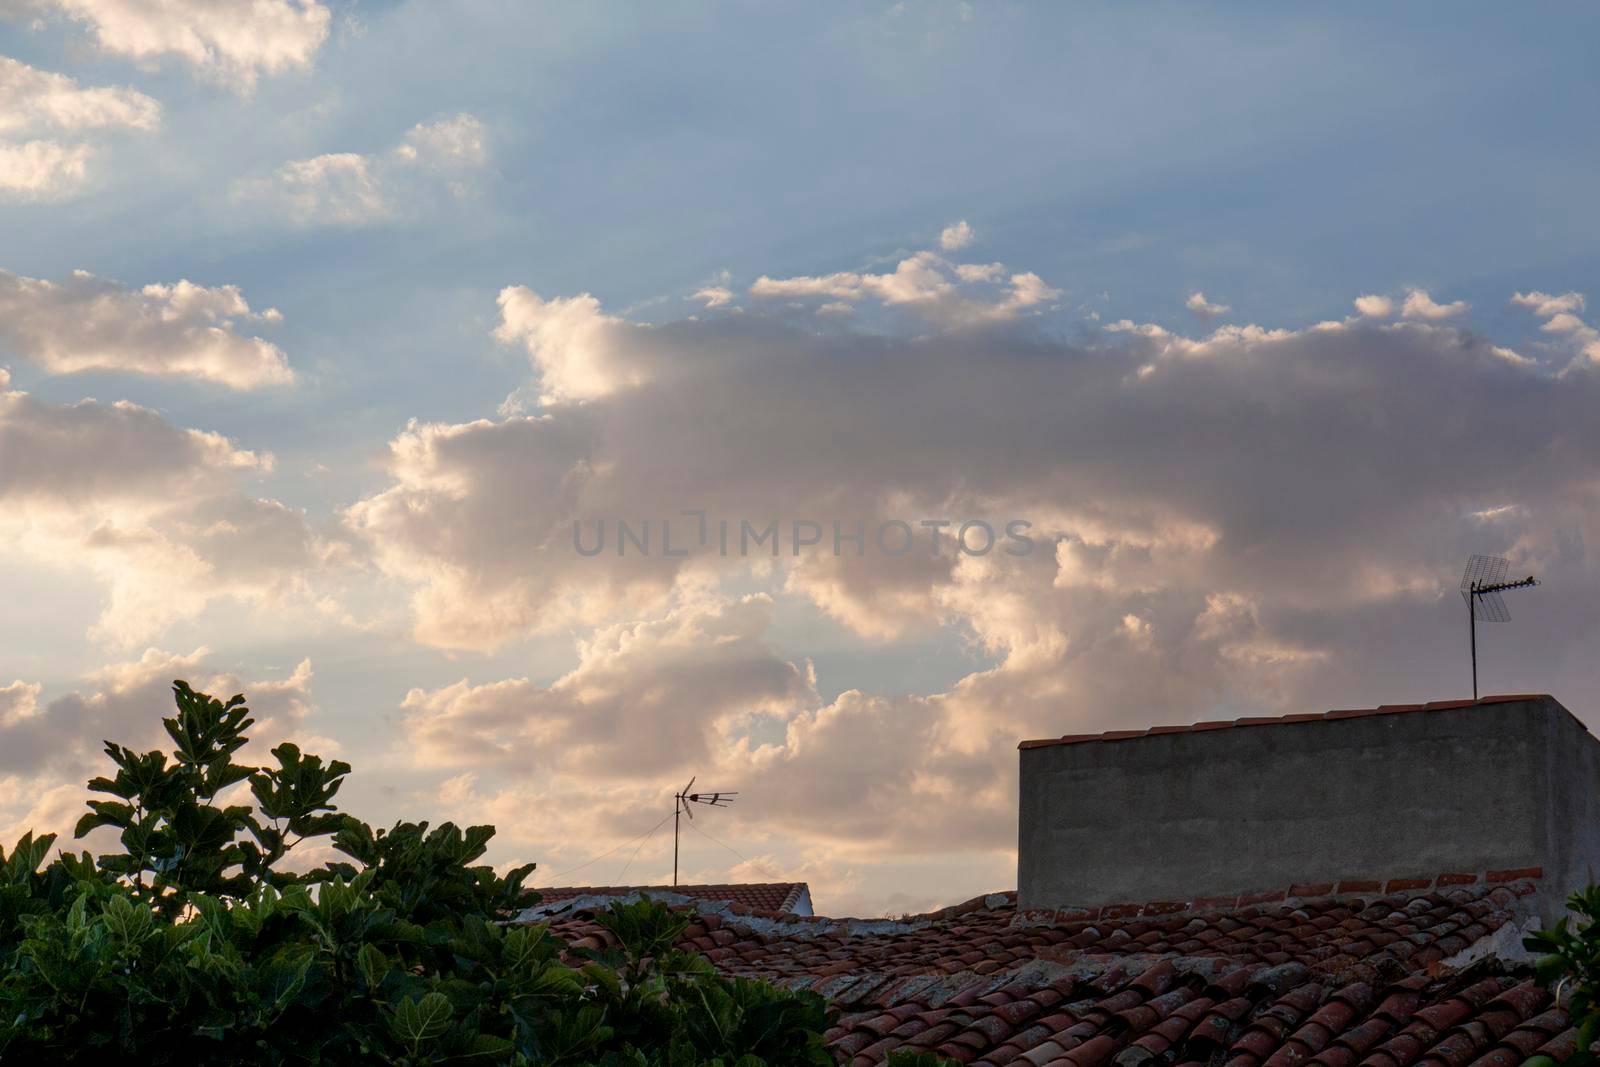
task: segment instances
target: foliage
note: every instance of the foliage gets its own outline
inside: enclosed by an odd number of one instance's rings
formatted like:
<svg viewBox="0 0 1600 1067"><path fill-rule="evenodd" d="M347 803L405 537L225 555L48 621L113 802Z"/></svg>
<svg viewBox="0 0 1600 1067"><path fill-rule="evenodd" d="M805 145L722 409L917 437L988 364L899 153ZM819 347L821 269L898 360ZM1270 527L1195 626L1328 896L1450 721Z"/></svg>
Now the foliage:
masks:
<svg viewBox="0 0 1600 1067"><path fill-rule="evenodd" d="M1580 918L1575 926L1566 915L1548 929L1534 933L1524 939L1524 947L1541 955L1535 970L1540 980L1570 993L1568 1011L1578 1028L1577 1051L1563 1063L1568 1067L1589 1067L1600 1060L1590 1048L1600 1036L1600 920L1600 886L1592 886L1571 895L1567 907ZM1547 1056L1535 1056L1527 1061L1527 1067L1554 1067L1555 1061Z"/></svg>
<svg viewBox="0 0 1600 1067"><path fill-rule="evenodd" d="M831 1020L820 997L718 975L704 959L673 947L688 920L657 902L616 903L598 921L615 936L616 947L574 951L543 925L509 925L504 917L537 898L522 886L532 864L500 876L480 860L494 828L403 822L379 831L338 810L333 802L351 768L282 744L271 751L277 766L261 768L235 762L252 722L242 696L223 702L176 682L177 715L163 720L174 749L141 753L107 742L116 774L89 782L97 794L76 832L115 828L122 850L99 856L65 853L46 863L55 835L25 835L0 861L0 1063L244 1065L337 1064L595 1064L604 1067L831 1065L820 1036ZM297 875L283 864L297 845L319 838L348 858Z"/></svg>
<svg viewBox="0 0 1600 1067"><path fill-rule="evenodd" d="M934 1052L924 1051L895 1050L890 1052L886 1060L886 1067L960 1067L960 1061L942 1056Z"/></svg>

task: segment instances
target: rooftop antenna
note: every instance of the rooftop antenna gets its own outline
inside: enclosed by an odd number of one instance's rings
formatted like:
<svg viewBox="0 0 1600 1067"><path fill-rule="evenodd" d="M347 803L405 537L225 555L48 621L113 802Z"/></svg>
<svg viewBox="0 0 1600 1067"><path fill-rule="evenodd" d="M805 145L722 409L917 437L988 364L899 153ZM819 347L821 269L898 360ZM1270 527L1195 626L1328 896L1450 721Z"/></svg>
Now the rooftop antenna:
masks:
<svg viewBox="0 0 1600 1067"><path fill-rule="evenodd" d="M693 820L691 804L701 804L712 807L727 807L738 792L690 793L697 776L691 778L688 784L675 795L674 826L674 860L673 887L678 886L679 848L679 837L682 815L687 814Z"/></svg>
<svg viewBox="0 0 1600 1067"><path fill-rule="evenodd" d="M1535 587L1541 583L1531 575L1521 580L1505 581L1508 564L1506 558L1484 555L1472 555L1467 562L1460 589L1461 593L1469 608L1469 627L1474 701L1478 699L1476 643L1476 622L1480 620L1492 622L1510 622L1511 616L1501 594L1505 590Z"/></svg>

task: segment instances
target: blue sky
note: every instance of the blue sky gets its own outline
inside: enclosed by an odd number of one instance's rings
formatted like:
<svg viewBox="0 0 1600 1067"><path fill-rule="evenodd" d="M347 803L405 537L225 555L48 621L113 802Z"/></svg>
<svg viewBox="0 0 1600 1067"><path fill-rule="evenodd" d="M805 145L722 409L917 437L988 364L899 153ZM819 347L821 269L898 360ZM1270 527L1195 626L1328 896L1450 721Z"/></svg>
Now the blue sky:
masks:
<svg viewBox="0 0 1600 1067"><path fill-rule="evenodd" d="M0 463L0 489L34 510L0 535L15 563L0 573L0 678L67 733L91 728L53 702L122 685L106 670L157 649L198 672L280 683L309 658L313 680L280 692L283 722L339 745L371 782L351 788L371 818L486 809L513 820L548 804L592 813L507 828L504 858L582 860L580 841L624 839L667 784L698 769L793 778L778 800L727 830L768 868L813 879L821 905L873 910L937 903L1007 883L1015 732L1456 694L1460 638L1446 603L1463 550L1497 551L1568 578L1546 614L1495 640L1528 642L1491 685L1600 698L1584 649L1593 632L1589 440L1548 417L1587 410L1586 305L1515 302L1514 294L1600 294L1593 7L943 3L612 7L513 3L282 3L309 26L272 65L266 35L226 38L190 3L153 15L143 55L116 34L116 0L41 0L30 15L0 19L0 55L87 88L117 87L159 104L160 126L0 123L4 138L93 146L84 178L0 197L0 271L63 283L79 269L135 292L148 285L236 286L252 311L218 328L275 345L294 383L244 387L225 373L148 372L103 334L97 369L71 370L70 311L0 330L0 365L30 406ZM691 491L736 513L786 498L824 518L898 507L1018 508L1069 544L1047 569L1011 575L785 566L605 573L551 561L560 525L589 506L669 507ZM684 711L682 759L634 772L610 808L584 793L602 755L477 764L439 742L439 729L582 751L585 721L653 737L646 725L593 703L704 669L717 635L750 657L704 714ZM204 430L271 462L172 459L159 496L65 498L3 481L35 463L64 484L99 444L58 453L61 421L84 397L150 408L171 435ZM802 758L833 721L935 744L920 770L899 753L829 783ZM384 208L352 216L329 186L287 187L285 167L338 154L360 157ZM989 787L948 847L901 839L892 811ZM254 499L287 510L227 558L260 562L248 579L220 581L221 549L195 539ZM884 276L917 261L950 273L952 288L896 291L868 280L818 315L828 275ZM1323 479L1350 522L1321 532L1270 520L1274 505ZM121 574L129 597L171 587L182 607L106 629ZM1100 371L1116 359L1174 382L1159 402L1113 391ZM873 441L871 459L842 463L788 413L803 397L829 442ZM0 827L55 812L9 800L46 788L20 776L0 792ZM546 525L542 547L483 535L483 518ZM1005 279L1024 272L1051 295L1005 308ZM770 427L792 461L741 470ZM61 532L97 528L161 550L115 549ZM1472 422L1482 453L1427 456ZM872 820L817 802L809 788L860 797ZM1356 574L1361 595L1328 595L1323 566ZM44 315L35 292L0 308L16 324ZM499 604L478 626L446 607L464 598ZM713 850L698 859L705 877L748 876ZM983 282L953 281L957 265L1005 264ZM425 153L451 130L472 142L462 155ZM1298 473L1240 466L1281 449ZM515 328L501 293L537 293ZM1485 468L1481 486L1452 480L1449 460ZM940 232L964 219L972 241L942 248ZM1363 294L1393 301L1382 316L1352 310ZM751 292L761 278L793 281L778 298ZM1227 310L1203 317L1185 306L1196 292ZM126 688L160 686L158 658ZM1496 346L1530 361L1514 372L1494 362ZM590 504L563 511L580 474ZM1399 310L1413 290L1442 310ZM1338 441L1296 437L1324 420ZM1213 332L1255 325L1279 339ZM1337 666L1370 656L1359 679Z"/></svg>

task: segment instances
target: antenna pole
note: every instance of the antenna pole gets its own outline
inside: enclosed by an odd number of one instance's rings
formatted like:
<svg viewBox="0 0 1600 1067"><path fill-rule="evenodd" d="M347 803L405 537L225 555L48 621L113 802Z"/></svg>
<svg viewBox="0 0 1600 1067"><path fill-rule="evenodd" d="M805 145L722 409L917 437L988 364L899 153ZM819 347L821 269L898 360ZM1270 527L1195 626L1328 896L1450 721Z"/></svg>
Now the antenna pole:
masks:
<svg viewBox="0 0 1600 1067"><path fill-rule="evenodd" d="M674 826L674 853L673 886L678 886L679 848L679 835L682 804L679 798L675 797Z"/></svg>
<svg viewBox="0 0 1600 1067"><path fill-rule="evenodd" d="M1471 647L1472 681L1474 702L1478 700L1478 687L1475 633L1476 609L1473 599L1469 596L1468 600L1469 614L1469 631ZM1473 596L1475 596L1478 583L1473 582Z"/></svg>

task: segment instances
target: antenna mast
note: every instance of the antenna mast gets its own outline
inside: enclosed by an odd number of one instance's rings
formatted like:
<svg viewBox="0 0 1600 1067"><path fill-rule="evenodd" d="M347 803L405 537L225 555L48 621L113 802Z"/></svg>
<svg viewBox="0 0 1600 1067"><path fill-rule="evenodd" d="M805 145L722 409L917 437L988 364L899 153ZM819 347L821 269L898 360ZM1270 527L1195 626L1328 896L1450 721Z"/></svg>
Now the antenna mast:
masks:
<svg viewBox="0 0 1600 1067"><path fill-rule="evenodd" d="M731 804L737 792L690 793L697 776L691 778L688 784L675 795L674 826L674 856L673 887L678 886L679 854L679 838L682 815L687 814L693 820L691 804L701 804L712 807L725 807Z"/></svg>
<svg viewBox="0 0 1600 1067"><path fill-rule="evenodd" d="M1509 562L1500 556L1472 555L1468 560L1461 584L1461 593L1469 609L1469 636L1471 651L1473 697L1478 700L1476 641L1476 622L1480 619L1493 622L1510 622L1510 613L1501 595L1502 591L1539 586L1539 580L1532 576L1520 580L1504 581Z"/></svg>

